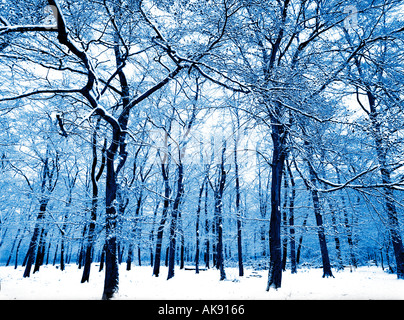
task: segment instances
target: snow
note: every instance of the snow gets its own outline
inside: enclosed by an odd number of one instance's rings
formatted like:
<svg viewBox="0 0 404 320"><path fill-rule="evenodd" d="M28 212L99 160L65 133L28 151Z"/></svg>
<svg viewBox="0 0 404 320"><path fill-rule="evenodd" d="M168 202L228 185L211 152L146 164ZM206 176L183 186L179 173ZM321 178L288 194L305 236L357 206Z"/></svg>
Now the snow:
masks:
<svg viewBox="0 0 404 320"><path fill-rule="evenodd" d="M212 300L226 299L230 300L293 299L308 299L312 300L327 299L349 300L354 299L366 300L375 299L404 299L404 280L398 280L396 275L387 273L375 266L361 267L352 272L347 269L339 272L333 271L335 278L322 278L322 269L299 269L297 274L291 274L289 270L283 273L282 288L275 290L266 291L267 270L256 271L246 268L244 277L239 277L237 268L226 268L227 281L219 281L219 271L214 269L203 271L197 274L193 271L175 269L175 277L167 281L167 268L161 267L160 278L152 277L152 267L141 267L133 266L131 271L127 271L122 263L120 270L120 288L116 299L173 300L179 299ZM76 265L67 265L64 272L52 266L42 266L40 271L34 274L29 278L22 278L24 268L0 267L0 279L1 283L0 300L21 299L61 299L65 300L76 299L101 299L104 277L104 272L98 272L97 265L93 265L89 283L80 284L82 272Z"/></svg>

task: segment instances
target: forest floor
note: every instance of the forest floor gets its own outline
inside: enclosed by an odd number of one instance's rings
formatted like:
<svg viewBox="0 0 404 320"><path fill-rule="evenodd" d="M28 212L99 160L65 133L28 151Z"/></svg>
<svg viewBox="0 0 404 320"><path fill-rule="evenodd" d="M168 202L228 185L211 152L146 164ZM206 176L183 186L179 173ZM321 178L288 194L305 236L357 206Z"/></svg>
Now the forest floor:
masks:
<svg viewBox="0 0 404 320"><path fill-rule="evenodd" d="M404 299L404 280L398 280L396 275L387 273L380 268L374 267L361 267L352 272L348 269L339 272L333 271L335 278L322 278L322 269L298 269L298 274L291 274L289 270L283 273L282 289L266 291L267 271L256 271L246 268L244 277L238 277L238 268L226 268L227 280L219 282L219 271L210 269L197 274L193 271L175 269L175 278L166 281L167 269L162 266L160 278L153 277L151 267L141 267L133 266L132 271L126 271L123 263L120 270L120 282L118 299L157 299L161 300L190 299L202 300L209 299L253 300L270 299L308 299L312 300L323 299L359 299L363 300L376 299ZM104 277L104 272L98 272L97 265L93 265L89 283L80 284L82 270L78 269L76 265L67 265L63 272L53 266L44 266L29 278L22 278L24 268L0 267L0 300L13 299L101 299Z"/></svg>

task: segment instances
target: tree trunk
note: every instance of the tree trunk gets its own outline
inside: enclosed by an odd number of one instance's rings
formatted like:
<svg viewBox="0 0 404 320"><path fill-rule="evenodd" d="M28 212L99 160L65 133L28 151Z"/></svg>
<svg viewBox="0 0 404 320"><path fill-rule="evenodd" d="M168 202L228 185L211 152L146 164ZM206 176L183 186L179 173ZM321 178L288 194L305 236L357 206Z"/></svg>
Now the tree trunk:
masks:
<svg viewBox="0 0 404 320"><path fill-rule="evenodd" d="M168 172L168 166L163 162L161 166L164 185L164 196L162 216L160 222L157 232L156 245L155 256L155 260L153 268L153 275L157 277L159 276L161 259L162 245L163 236L165 223L166 223L168 211L170 203L169 197L170 197L169 177Z"/></svg>
<svg viewBox="0 0 404 320"><path fill-rule="evenodd" d="M18 243L16 250L15 256L15 260L14 269L17 269L18 265L18 261L19 253L20 246L23 238L21 237Z"/></svg>
<svg viewBox="0 0 404 320"><path fill-rule="evenodd" d="M65 249L64 238L63 236L61 240L60 253L60 270L63 271L65 270Z"/></svg>
<svg viewBox="0 0 404 320"><path fill-rule="evenodd" d="M286 176L286 172L284 169L284 198L282 214L282 223L284 232L284 236L282 242L282 270L286 272L287 256L288 238L287 233L288 229L287 224L287 211L286 213L288 199L289 187L288 180Z"/></svg>
<svg viewBox="0 0 404 320"><path fill-rule="evenodd" d="M271 135L273 143L272 161L271 172L272 170L271 183L271 211L269 235L270 261L268 276L267 291L272 287L276 289L281 287L282 273L281 237L281 209L281 196L282 178L283 170L287 152L285 148L286 129L285 125L279 123L275 116L271 116L272 128L272 133Z"/></svg>
<svg viewBox="0 0 404 320"><path fill-rule="evenodd" d="M27 254L27 261L23 277L29 277L30 275L31 268L34 263L35 258L38 244L38 238L41 233L42 235L42 232L40 226L44 217L49 199L42 199L40 202L40 209L37 218L36 223L32 237L29 246Z"/></svg>
<svg viewBox="0 0 404 320"><path fill-rule="evenodd" d="M219 268L220 272L220 280L225 280L226 276L224 266L223 245L223 224L222 209L223 205L222 204L222 200L220 196L216 195L215 200L215 215L217 219L217 257L216 255L217 263L217 267Z"/></svg>
<svg viewBox="0 0 404 320"><path fill-rule="evenodd" d="M334 231L334 238L336 253L337 262L337 266L336 266L338 271L344 270L344 266L343 265L341 249L340 240L338 234L339 233L338 230L337 224L336 213L331 203L329 203L331 213L332 223Z"/></svg>
<svg viewBox="0 0 404 320"><path fill-rule="evenodd" d="M167 280L174 277L175 257L176 247L176 236L178 217L180 209L180 206L182 199L184 191L183 180L183 166L179 158L178 168L177 191L176 198L175 198L171 215L170 232L169 258L168 275Z"/></svg>
<svg viewBox="0 0 404 320"><path fill-rule="evenodd" d="M150 246L150 266L153 267L154 267L154 262L153 245L155 236L154 235L156 222L156 218L158 210L160 203L160 202L158 199L154 212L153 217L152 228L150 232L149 238Z"/></svg>
<svg viewBox="0 0 404 320"><path fill-rule="evenodd" d="M267 204L268 198L267 194L268 186L270 180L267 181L266 189L264 190L262 186L262 175L261 166L260 155L258 151L258 144L257 146L257 153L256 153L258 172L258 188L259 202L259 206L260 216L263 221L266 220L267 206L269 205ZM260 238L261 254L262 258L267 256L266 227L264 223L261 223L259 231L260 233Z"/></svg>
<svg viewBox="0 0 404 320"><path fill-rule="evenodd" d="M303 220L302 227L302 233L299 238L299 241L296 256L296 264L298 265L300 262L301 253L303 238L303 232L306 231L306 227L308 219L309 212L307 211L305 216Z"/></svg>
<svg viewBox="0 0 404 320"><path fill-rule="evenodd" d="M397 275L398 279L404 279L404 251L403 244L400 232L400 228L398 220L398 216L395 204L393 200L393 192L391 188L387 187L384 189L388 220L388 227L391 239L393 245L393 249L396 262L397 270ZM386 170L382 170L383 183L386 184L390 183L390 173Z"/></svg>
<svg viewBox="0 0 404 320"><path fill-rule="evenodd" d="M195 232L196 238L196 243L195 262L195 271L198 275L199 273L199 266L200 246L200 221L201 203L203 191L204 191L205 183L206 178L205 178L200 188L196 213L196 224L195 229L196 227L196 234Z"/></svg>
<svg viewBox="0 0 404 320"><path fill-rule="evenodd" d="M288 162L286 162L286 166L290 181L291 185L291 194L289 200L289 224L290 230L289 228L290 236L290 250L291 268L291 272L292 274L297 273L296 251L295 246L295 240L294 217L294 205L296 193L295 183L292 172L290 168L290 166Z"/></svg>
<svg viewBox="0 0 404 320"><path fill-rule="evenodd" d="M11 260L13 255L14 248L17 242L20 232L21 229L18 229L15 237L14 238L10 251L9 256L6 263L6 266L9 266Z"/></svg>
<svg viewBox="0 0 404 320"><path fill-rule="evenodd" d="M132 231L133 236L130 239L126 263L126 270L129 271L131 270L131 266L133 255L134 239L135 237L135 241L140 245L140 235L141 231L139 225L139 219L143 197L143 193L141 190L140 193L136 202L136 206L135 217L134 225ZM138 247L138 252L139 266L141 266L140 249L140 247ZM122 215L129 201L129 199L126 199L126 202L124 206L123 204L122 211Z"/></svg>
<svg viewBox="0 0 404 320"><path fill-rule="evenodd" d="M204 205L205 215L205 265L208 270L210 267L210 239L209 234L210 226L209 228L208 209L208 181L206 181L205 192L205 201Z"/></svg>
<svg viewBox="0 0 404 320"><path fill-rule="evenodd" d="M183 227L183 223L181 210L179 210L178 213L178 232L180 239L180 269L183 269L184 267L184 261L185 245L185 241Z"/></svg>
<svg viewBox="0 0 404 320"><path fill-rule="evenodd" d="M238 260L239 272L239 276L244 276L243 260L242 247L242 225L241 216L240 193L239 169L237 153L237 145L238 137L239 136L235 137L234 150L235 173L236 198L237 232L237 246ZM237 121L238 129L240 126L238 112L237 115Z"/></svg>
<svg viewBox="0 0 404 320"><path fill-rule="evenodd" d="M93 133L92 142L92 165L91 170L92 196L90 216L90 222L88 228L87 245L86 243L85 256L84 267L82 277L80 283L89 282L89 278L93 254L94 240L98 206L98 182L104 170L105 166L106 159L105 155L106 149L106 140L104 140L104 144L102 150L102 157L100 167L97 174L96 172L97 162L98 161L96 145L97 143L97 132L99 128L101 118L98 118L95 129Z"/></svg>
<svg viewBox="0 0 404 320"><path fill-rule="evenodd" d="M103 300L108 300L112 298L114 294L118 291L119 279L117 245L117 233L116 235L117 219L116 196L117 189L114 165L115 156L117 147L117 142L120 140L119 133L115 132L111 146L107 152L106 169L107 169L106 178L106 223L105 228L106 232L105 251L105 266L106 270L105 272L104 289L102 297Z"/></svg>
<svg viewBox="0 0 404 320"><path fill-rule="evenodd" d="M308 163L310 175L311 182L313 187L310 188L311 190L315 216L316 220L317 230L319 241L322 260L323 268L323 277L333 277L330 263L328 251L323 223L319 198L318 191L315 189L316 181L314 169L310 163Z"/></svg>
<svg viewBox="0 0 404 320"><path fill-rule="evenodd" d="M221 281L226 279L226 275L224 267L223 242L223 216L222 212L223 208L223 204L222 199L227 175L224 167L225 161L226 144L223 142L222 154L221 158L221 162L219 166L218 178L216 187L214 189L214 196L215 206L214 215L216 223L217 233L216 261L216 265L220 271L220 279Z"/></svg>
<svg viewBox="0 0 404 320"><path fill-rule="evenodd" d="M348 213L346 209L345 197L342 194L341 199L342 207L344 219L344 224L347 234L347 240L349 248L350 261L350 265L354 267L355 268L357 268L357 259L355 255L354 248L353 234L351 225L349 222ZM340 174L338 169L336 166L335 168L337 176L337 180L338 184L341 184Z"/></svg>

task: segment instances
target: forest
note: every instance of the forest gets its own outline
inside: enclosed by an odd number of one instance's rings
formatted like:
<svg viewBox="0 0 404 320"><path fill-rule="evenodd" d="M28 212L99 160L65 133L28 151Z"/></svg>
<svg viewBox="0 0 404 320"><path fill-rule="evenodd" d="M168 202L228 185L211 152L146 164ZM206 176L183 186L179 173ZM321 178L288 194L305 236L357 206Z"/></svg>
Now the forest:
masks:
<svg viewBox="0 0 404 320"><path fill-rule="evenodd" d="M28 278L46 265L54 265L63 271L68 264L75 264L82 272L81 283L90 282L93 274L103 270L105 274L102 299L111 299L117 294L121 279L120 265L136 273L136 266L150 266L150 277L175 278L177 270L188 269L196 275L202 270L217 269L218 280L225 280L227 267L237 268L240 278L248 267L268 272L260 291L281 288L283 272L299 273L301 267L321 268L323 277L338 277L337 270L375 264L404 280L403 216L404 208L404 3L400 0L201 0L1 0L0 8L0 266L24 266L23 278Z"/></svg>

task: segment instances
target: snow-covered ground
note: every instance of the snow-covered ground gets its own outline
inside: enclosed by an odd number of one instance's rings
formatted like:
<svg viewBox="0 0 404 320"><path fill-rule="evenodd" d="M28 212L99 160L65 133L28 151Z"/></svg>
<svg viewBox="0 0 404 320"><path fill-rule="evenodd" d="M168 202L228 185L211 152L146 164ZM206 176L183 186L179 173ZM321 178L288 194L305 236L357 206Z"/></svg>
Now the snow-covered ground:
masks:
<svg viewBox="0 0 404 320"><path fill-rule="evenodd" d="M251 300L270 299L404 299L404 280L398 280L396 275L389 274L376 267L361 267L351 273L348 269L342 272L334 272L335 278L322 278L322 269L299 269L297 274L292 275L289 270L283 273L282 289L265 291L267 276L267 271L256 271L246 268L244 277L238 277L238 269L226 268L227 281L219 281L219 271L215 270L202 271L197 276L195 272L176 269L174 278L166 281L167 269L162 266L160 278L153 277L151 267L135 267L130 271L126 271L123 264L120 273L120 288L117 299L214 299ZM43 266L39 272L32 274L30 278L22 278L24 268L0 267L0 299L100 299L102 294L104 272L98 272L97 267L93 266L89 283L80 284L82 270L78 270L76 265L68 265L63 272L52 266Z"/></svg>

